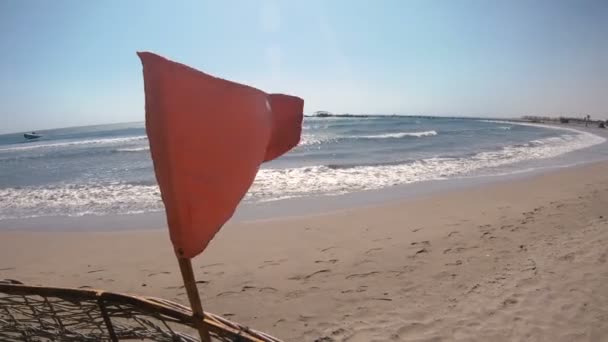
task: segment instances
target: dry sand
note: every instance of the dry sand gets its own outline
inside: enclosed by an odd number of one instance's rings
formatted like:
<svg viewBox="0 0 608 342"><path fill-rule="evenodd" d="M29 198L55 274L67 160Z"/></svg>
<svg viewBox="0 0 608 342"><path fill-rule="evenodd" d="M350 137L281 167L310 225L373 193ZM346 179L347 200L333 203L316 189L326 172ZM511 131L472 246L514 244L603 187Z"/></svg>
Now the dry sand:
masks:
<svg viewBox="0 0 608 342"><path fill-rule="evenodd" d="M228 224L194 264L205 309L290 341L594 341L608 341L608 162L551 172L540 176L428 196L413 200L310 217ZM90 287L161 297L187 303L166 231L95 233L29 233L0 231L0 277L49 286Z"/></svg>

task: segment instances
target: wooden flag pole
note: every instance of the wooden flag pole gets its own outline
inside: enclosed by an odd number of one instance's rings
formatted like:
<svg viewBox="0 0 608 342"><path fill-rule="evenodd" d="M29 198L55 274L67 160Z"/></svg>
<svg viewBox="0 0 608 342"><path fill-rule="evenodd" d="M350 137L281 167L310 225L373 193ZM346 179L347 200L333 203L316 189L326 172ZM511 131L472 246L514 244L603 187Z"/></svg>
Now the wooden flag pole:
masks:
<svg viewBox="0 0 608 342"><path fill-rule="evenodd" d="M204 324L204 315L202 306L197 287L191 262L189 258L178 257L178 260L184 284L192 310L193 316L194 324L198 331L200 336L201 342L212 342L208 331Z"/></svg>

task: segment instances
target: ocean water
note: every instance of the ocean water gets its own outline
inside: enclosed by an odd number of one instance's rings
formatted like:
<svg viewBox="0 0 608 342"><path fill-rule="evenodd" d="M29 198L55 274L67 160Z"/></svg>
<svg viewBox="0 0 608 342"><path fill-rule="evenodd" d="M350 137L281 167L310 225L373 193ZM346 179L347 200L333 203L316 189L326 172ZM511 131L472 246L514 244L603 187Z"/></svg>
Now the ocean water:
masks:
<svg viewBox="0 0 608 342"><path fill-rule="evenodd" d="M471 177L516 172L532 162L545 160L602 143L605 139L593 134L576 130L483 120L381 116L354 118L305 118L301 143L297 148L277 160L264 164L245 199L246 202L264 202L297 197L326 196L383 188L412 183L460 177ZM129 214L162 211L162 204L155 180L143 122L38 131L44 136L37 141L26 141L21 134L0 135L0 220L48 216L67 216Z"/></svg>

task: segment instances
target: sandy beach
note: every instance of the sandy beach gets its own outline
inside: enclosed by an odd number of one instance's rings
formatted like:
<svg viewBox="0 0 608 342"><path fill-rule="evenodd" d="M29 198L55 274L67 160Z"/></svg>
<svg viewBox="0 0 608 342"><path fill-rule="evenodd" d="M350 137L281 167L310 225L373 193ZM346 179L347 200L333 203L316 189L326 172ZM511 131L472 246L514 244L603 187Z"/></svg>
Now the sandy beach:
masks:
<svg viewBox="0 0 608 342"><path fill-rule="evenodd" d="M608 342L608 38L608 0L498 1L146 1L57 1L0 1L0 194L0 342L186 341L283 342L529 342Z"/></svg>
<svg viewBox="0 0 608 342"><path fill-rule="evenodd" d="M500 182L369 207L352 209L320 215L272 220L229 223L194 264L205 309L289 341L558 341L608 341L608 162L554 171L528 178ZM35 285L97 288L160 297L187 303L177 266L166 231L162 230L119 232L18 232L8 230L0 231L0 277Z"/></svg>

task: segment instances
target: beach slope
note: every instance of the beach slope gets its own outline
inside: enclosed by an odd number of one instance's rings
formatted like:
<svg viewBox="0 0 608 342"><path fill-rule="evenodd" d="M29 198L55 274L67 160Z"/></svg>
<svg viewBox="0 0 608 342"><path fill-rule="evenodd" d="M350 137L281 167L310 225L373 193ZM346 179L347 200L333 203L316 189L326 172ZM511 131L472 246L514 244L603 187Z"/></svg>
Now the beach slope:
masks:
<svg viewBox="0 0 608 342"><path fill-rule="evenodd" d="M314 216L228 224L194 264L204 306L208 310L290 341L521 341L608 341L608 162L560 170L524 179L506 181L371 207L354 209ZM31 285L89 287L162 297L183 303L187 301L167 234L164 230L117 232L19 232L4 228L0 233L0 278L16 279Z"/></svg>

